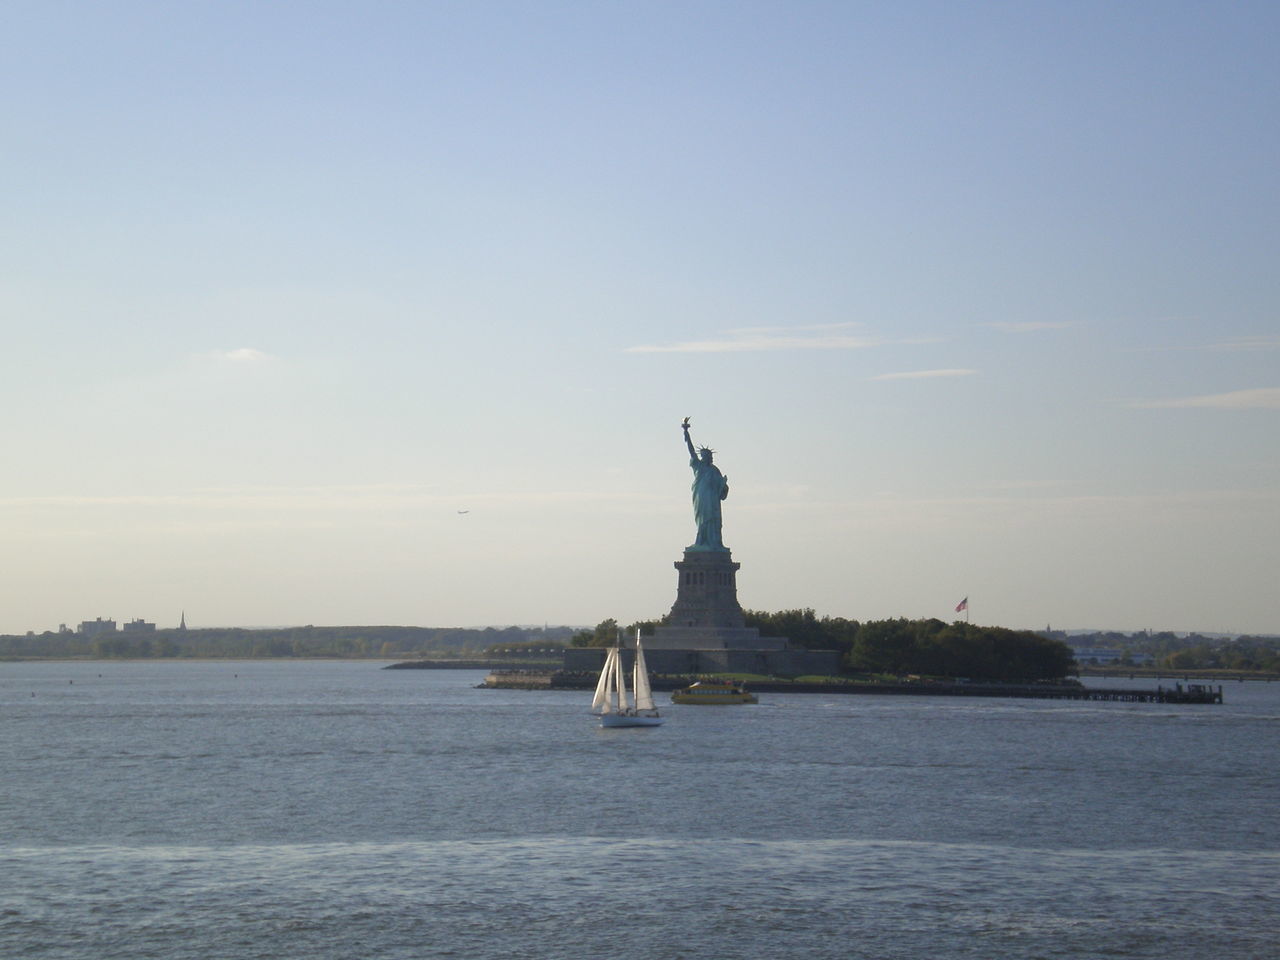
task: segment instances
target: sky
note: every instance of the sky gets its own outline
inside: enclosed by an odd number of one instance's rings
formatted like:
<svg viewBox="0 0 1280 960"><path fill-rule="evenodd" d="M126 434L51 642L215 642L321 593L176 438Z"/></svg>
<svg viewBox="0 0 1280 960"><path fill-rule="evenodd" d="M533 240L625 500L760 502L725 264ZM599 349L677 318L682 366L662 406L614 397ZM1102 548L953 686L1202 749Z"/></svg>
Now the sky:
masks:
<svg viewBox="0 0 1280 960"><path fill-rule="evenodd" d="M190 626L591 624L662 617L675 599L675 563L694 536L682 418L731 480L723 517L743 607L853 618L959 618L1017 628L1280 632L1280 164L1280 5L1270 2L662 2L6 2L0 32L0 345L0 633L37 632L101 616Z"/></svg>

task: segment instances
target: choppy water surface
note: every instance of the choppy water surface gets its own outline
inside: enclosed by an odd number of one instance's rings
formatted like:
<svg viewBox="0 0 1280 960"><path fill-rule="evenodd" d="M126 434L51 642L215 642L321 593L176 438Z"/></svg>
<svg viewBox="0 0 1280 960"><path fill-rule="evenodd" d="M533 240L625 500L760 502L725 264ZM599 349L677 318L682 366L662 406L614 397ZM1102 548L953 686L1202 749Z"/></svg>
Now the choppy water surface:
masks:
<svg viewBox="0 0 1280 960"><path fill-rule="evenodd" d="M1274 956L1280 910L1280 684L1230 684L1222 707L937 698L765 694L755 708L670 707L664 728L601 730L585 712L589 694L475 690L481 673L384 670L370 663L0 663L0 956L31 958L299 958L568 957L921 958L986 957L1261 958Z"/></svg>

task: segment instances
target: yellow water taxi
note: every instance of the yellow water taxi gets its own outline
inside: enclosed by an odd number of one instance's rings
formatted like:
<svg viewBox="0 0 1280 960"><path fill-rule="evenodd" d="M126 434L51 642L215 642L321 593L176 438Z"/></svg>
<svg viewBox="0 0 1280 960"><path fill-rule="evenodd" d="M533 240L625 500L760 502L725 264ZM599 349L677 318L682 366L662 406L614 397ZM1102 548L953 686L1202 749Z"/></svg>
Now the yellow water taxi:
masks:
<svg viewBox="0 0 1280 960"><path fill-rule="evenodd" d="M675 704L758 704L758 698L747 690L739 683L726 680L709 680L696 682L686 687L675 690L671 698Z"/></svg>

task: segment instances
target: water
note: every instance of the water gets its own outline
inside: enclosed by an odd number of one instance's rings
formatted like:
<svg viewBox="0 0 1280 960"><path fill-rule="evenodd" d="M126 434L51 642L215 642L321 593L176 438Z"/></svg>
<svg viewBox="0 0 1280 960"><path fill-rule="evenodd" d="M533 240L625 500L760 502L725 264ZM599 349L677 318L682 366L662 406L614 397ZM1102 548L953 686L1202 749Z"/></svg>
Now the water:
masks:
<svg viewBox="0 0 1280 960"><path fill-rule="evenodd" d="M480 672L386 671L371 663L252 662L0 664L0 956L67 960L506 957L979 958L1260 958L1274 956L1280 910L1280 684L1230 684L1222 706L762 694L755 708L670 707L662 728L601 730L585 712L589 693L476 691Z"/></svg>

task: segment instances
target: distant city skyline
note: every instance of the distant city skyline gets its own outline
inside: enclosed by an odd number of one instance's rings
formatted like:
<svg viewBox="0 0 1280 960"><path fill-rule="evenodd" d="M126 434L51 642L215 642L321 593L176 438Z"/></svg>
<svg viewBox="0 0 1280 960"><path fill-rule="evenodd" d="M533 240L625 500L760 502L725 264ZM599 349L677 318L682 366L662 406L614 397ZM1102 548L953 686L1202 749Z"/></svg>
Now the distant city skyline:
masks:
<svg viewBox="0 0 1280 960"><path fill-rule="evenodd" d="M97 617L93 620L76 621L76 627L70 627L66 621L59 623L57 628L36 628L17 634L0 632L0 635L17 635L65 632L80 633L86 624L91 625L96 621L110 623L117 632L126 632L131 625L162 632L168 630L259 630L268 631L317 627L326 628L385 626L397 626L432 629L497 630L516 628L531 630L591 629L596 623L546 622L542 623L412 624L302 623L262 624L232 624L214 623L188 627L183 613L178 623L168 626L158 621L147 621L143 617L129 621L118 621L111 617ZM1022 628L1071 637L1090 636L1097 634L1155 635L1161 633L1172 633L1180 637L1199 636L1210 638L1229 638L1248 635L1267 637L1280 637L1280 631L1260 632L1249 634L1170 629L1161 631L1148 628L1140 628L1136 630L1092 627L1058 627L1047 625L1039 628L1032 627Z"/></svg>
<svg viewBox="0 0 1280 960"><path fill-rule="evenodd" d="M731 479L722 532L736 559L741 605L859 619L953 617L967 595L973 622L1032 629L1061 622L1219 633L1280 632L1280 275L1278 4L1080 1L998 6L944 3L622 3L602 5L157 5L127 0L103 5L23 5L8 12L0 81L7 228L0 238L0 439L7 456L0 478L0 633L47 629L76 612L187 610L198 622L452 625L654 619L670 609L677 558L694 537L682 417Z"/></svg>

